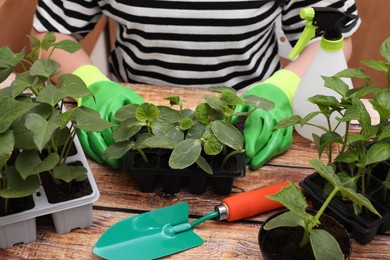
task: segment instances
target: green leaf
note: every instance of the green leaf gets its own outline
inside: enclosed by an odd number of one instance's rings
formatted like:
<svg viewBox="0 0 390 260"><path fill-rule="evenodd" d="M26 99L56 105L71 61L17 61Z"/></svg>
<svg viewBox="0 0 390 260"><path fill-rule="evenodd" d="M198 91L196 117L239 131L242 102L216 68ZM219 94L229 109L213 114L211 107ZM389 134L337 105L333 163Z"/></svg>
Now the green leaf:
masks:
<svg viewBox="0 0 390 260"><path fill-rule="evenodd" d="M128 140L141 130L145 123L139 121L134 118L130 118L125 121L118 127L117 127L113 133L113 137L116 142L126 141Z"/></svg>
<svg viewBox="0 0 390 260"><path fill-rule="evenodd" d="M180 113L180 112L169 107L163 106L158 106L159 114L158 116L161 120L169 123L172 124L179 122L183 119L183 117Z"/></svg>
<svg viewBox="0 0 390 260"><path fill-rule="evenodd" d="M333 90L340 95L345 98L346 97L349 90L349 87L344 81L337 77L333 76L329 77L325 76L320 76L323 78L324 82L324 86L328 88ZM339 75L344 74L342 73L346 74L346 71L342 72L340 72ZM349 71L351 70L347 70L347 72Z"/></svg>
<svg viewBox="0 0 390 260"><path fill-rule="evenodd" d="M243 99L244 104L260 109L266 111L268 111L274 108L274 103L271 101L261 97L254 95L246 95L242 97Z"/></svg>
<svg viewBox="0 0 390 260"><path fill-rule="evenodd" d="M303 126L307 124L309 122L314 118L319 115L321 115L321 112L319 111L315 111L313 112L312 112L303 117L301 121L300 125ZM320 126L318 127L321 129L325 132L329 131L328 130L327 128Z"/></svg>
<svg viewBox="0 0 390 260"><path fill-rule="evenodd" d="M191 165L197 161L201 153L202 148L201 146L201 142L200 140L192 139L186 139L176 145L169 159L169 166L173 169L183 169Z"/></svg>
<svg viewBox="0 0 390 260"><path fill-rule="evenodd" d="M370 102L375 110L378 112L381 121L385 121L389 119L390 115L390 93L387 91L382 91L374 95L373 99L370 100Z"/></svg>
<svg viewBox="0 0 390 260"><path fill-rule="evenodd" d="M372 60L366 60L362 61L363 64L373 69L378 71L382 71L387 73L388 69L389 71L389 67L388 63L382 62L384 61Z"/></svg>
<svg viewBox="0 0 390 260"><path fill-rule="evenodd" d="M134 147L134 142L132 141L125 141L121 142L115 143L109 146L104 152L102 156L102 158L106 160L113 159L117 159L121 158L130 150Z"/></svg>
<svg viewBox="0 0 390 260"><path fill-rule="evenodd" d="M345 117L341 120L345 122L347 121L358 120L358 121L361 125L363 129L365 129L371 125L371 118L364 105L361 100L356 98L352 98L352 106L346 109L344 116Z"/></svg>
<svg viewBox="0 0 390 260"><path fill-rule="evenodd" d="M366 207L369 210L373 213L380 217L381 217L380 213L378 212L372 204L366 197L359 193L349 188L345 187L340 187L340 191L343 195L344 198L346 198L355 203L358 205Z"/></svg>
<svg viewBox="0 0 390 260"><path fill-rule="evenodd" d="M180 122L180 129L184 131L190 129L194 124L194 122L189 118L183 118Z"/></svg>
<svg viewBox="0 0 390 260"><path fill-rule="evenodd" d="M30 44L33 49L37 49L41 47L40 46L41 43L39 39L33 36L29 35L26 36L29 38Z"/></svg>
<svg viewBox="0 0 390 260"><path fill-rule="evenodd" d="M148 148L156 148L169 149L173 149L177 143L177 142L167 137L163 136L151 136L143 141L142 144L143 145Z"/></svg>
<svg viewBox="0 0 390 260"><path fill-rule="evenodd" d="M203 156L200 155L196 162L196 163L202 170L211 175L213 173L212 169L210 165Z"/></svg>
<svg viewBox="0 0 390 260"><path fill-rule="evenodd" d="M170 101L170 105L172 106L175 105L179 105L181 104L180 99L180 97L178 96L169 96L171 97L166 97L163 99Z"/></svg>
<svg viewBox="0 0 390 260"><path fill-rule="evenodd" d="M14 121L18 118L23 115L28 111L33 108L36 104L19 101L16 100L9 97L1 97L0 100L0 111L2 112L0 124L0 133L3 133L8 130Z"/></svg>
<svg viewBox="0 0 390 260"><path fill-rule="evenodd" d="M69 53L74 53L81 49L82 47L82 45L77 42L70 40L63 40L58 42L53 45L54 48L61 49Z"/></svg>
<svg viewBox="0 0 390 260"><path fill-rule="evenodd" d="M378 91L378 88L369 85L365 85L365 86L358 88L354 88L350 90L350 97L353 98L351 97L359 98L359 99L363 98L372 93L374 93Z"/></svg>
<svg viewBox="0 0 390 260"><path fill-rule="evenodd" d="M69 165L62 163L61 164L56 166L53 170L53 176L54 178L62 180L68 183L74 180L81 181L85 180L87 177L87 170L84 166L76 165L78 166Z"/></svg>
<svg viewBox="0 0 390 260"><path fill-rule="evenodd" d="M390 143L376 143L370 147L367 152L366 158L365 165L369 165L375 163L388 160L390 159Z"/></svg>
<svg viewBox="0 0 390 260"><path fill-rule="evenodd" d="M25 50L23 49L20 53L16 54L7 46L3 46L1 47L0 48L0 68L4 69L8 68L12 68L22 61L22 58L23 60L25 54Z"/></svg>
<svg viewBox="0 0 390 260"><path fill-rule="evenodd" d="M381 44L380 51L381 55L389 62L390 62L390 37L389 37Z"/></svg>
<svg viewBox="0 0 390 260"><path fill-rule="evenodd" d="M153 135L165 135L168 130L174 126L173 124L167 122L162 120L159 118L157 118L157 119L153 121L151 125ZM141 124L145 125L144 123Z"/></svg>
<svg viewBox="0 0 390 260"><path fill-rule="evenodd" d="M39 151L43 151L42 150L46 144L50 139L53 133L60 125L60 123L55 120L51 120L47 121L40 115L39 114L31 113L26 118L25 124L26 128L30 130L34 135L34 142L36 145Z"/></svg>
<svg viewBox="0 0 390 260"><path fill-rule="evenodd" d="M20 198L25 197L31 195L38 189L40 185L40 181L38 175L34 175L30 176L24 180L21 177L17 171L15 166L10 166L5 170L5 174L7 181L7 187L4 189L0 189L0 197L7 198Z"/></svg>
<svg viewBox="0 0 390 260"><path fill-rule="evenodd" d="M222 109L223 107L228 108L228 107L227 103L220 99L214 96L205 96L205 99L208 105L215 110L219 111L223 111Z"/></svg>
<svg viewBox="0 0 390 260"><path fill-rule="evenodd" d="M324 150L330 145L338 143L343 144L343 140L341 136L337 132L333 132L327 132L321 135L318 145L319 145L318 150L318 155L321 156Z"/></svg>
<svg viewBox="0 0 390 260"><path fill-rule="evenodd" d="M73 74L64 74L59 77L58 81L58 85L61 86L61 90L64 92L65 96L71 97L75 99L90 95L94 95L93 94L87 87L82 79L77 76Z"/></svg>
<svg viewBox="0 0 390 260"><path fill-rule="evenodd" d="M51 85L46 86L42 91L40 91L39 95L36 100L37 102L44 103L48 104L53 107L57 105L59 101L60 101L66 97L67 96L65 92L61 89L60 89L55 86L50 84Z"/></svg>
<svg viewBox="0 0 390 260"><path fill-rule="evenodd" d="M1 68L0 66L0 82L4 82L9 76L13 72L13 68L12 67L6 68Z"/></svg>
<svg viewBox="0 0 390 260"><path fill-rule="evenodd" d="M116 124L112 123L101 118L99 113L93 110L85 108L86 107L77 107L73 113L73 119L72 119L76 125L78 129L94 132L100 132L110 127L116 126Z"/></svg>
<svg viewBox="0 0 390 260"><path fill-rule="evenodd" d="M12 131L6 131L8 132L1 133L0 136L0 169L5 165L11 156L14 149L15 140L14 135Z"/></svg>
<svg viewBox="0 0 390 260"><path fill-rule="evenodd" d="M339 105L339 101L333 96L317 95L311 96L313 97L308 98L308 101L319 106L320 108L325 107L336 107Z"/></svg>
<svg viewBox="0 0 390 260"><path fill-rule="evenodd" d="M54 153L48 155L42 162L38 153L32 150L26 150L21 152L21 153L17 158L15 164L17 170L20 174L23 179L25 179L31 175L35 175L41 172L47 171L53 169L60 159L58 154Z"/></svg>
<svg viewBox="0 0 390 260"><path fill-rule="evenodd" d="M270 230L281 227L296 227L298 226L305 227L305 225L304 218L293 213L293 212L288 211L284 213L279 215L274 218L273 218L266 223L263 228L266 230Z"/></svg>
<svg viewBox="0 0 390 260"><path fill-rule="evenodd" d="M337 241L331 234L324 230L318 229L314 229L310 235L310 243L316 260L344 260L344 255L340 248L340 247Z"/></svg>
<svg viewBox="0 0 390 260"><path fill-rule="evenodd" d="M211 135L204 144L204 150L206 154L211 155L216 155L220 153L223 149L223 144L213 135Z"/></svg>
<svg viewBox="0 0 390 260"><path fill-rule="evenodd" d="M156 120L159 115L159 111L158 107L150 103L142 103L144 104L139 105L136 111L136 119L142 122L151 121Z"/></svg>
<svg viewBox="0 0 390 260"><path fill-rule="evenodd" d="M45 50L48 50L55 42L56 38L54 33L52 32L47 32L40 43L40 45L39 47Z"/></svg>
<svg viewBox="0 0 390 260"><path fill-rule="evenodd" d="M49 78L59 73L60 64L53 60L47 59L41 59L36 61L35 61L31 67L30 68L30 75L35 76L42 76L46 78Z"/></svg>
<svg viewBox="0 0 390 260"><path fill-rule="evenodd" d="M294 183L290 183L288 187L283 187L278 193L271 195L267 196L267 197L280 203L286 207L290 211L301 218L306 219L307 214L306 209L308 206L305 198L302 193L299 189Z"/></svg>
<svg viewBox="0 0 390 260"><path fill-rule="evenodd" d="M218 140L225 145L237 151L242 150L243 148L244 143L244 139L242 135L239 130L232 125L221 121L213 121L211 125L212 131Z"/></svg>
<svg viewBox="0 0 390 260"><path fill-rule="evenodd" d="M18 73L16 74L15 79L11 84L12 88L12 97L14 98L19 95L28 88L31 87L36 87L37 84L44 84L44 82L40 81L38 77L32 76L30 74L27 70L26 72Z"/></svg>
<svg viewBox="0 0 390 260"><path fill-rule="evenodd" d="M390 125L387 125L382 131L378 138L378 140L382 140L386 138L389 138L390 136Z"/></svg>
<svg viewBox="0 0 390 260"><path fill-rule="evenodd" d="M350 149L344 152L339 154L335 159L335 161L340 162L350 163L355 162L359 159L359 155L357 151Z"/></svg>
<svg viewBox="0 0 390 260"><path fill-rule="evenodd" d="M194 119L195 117L195 111L194 111L190 109L184 109L180 111L181 115L185 118L187 118Z"/></svg>
<svg viewBox="0 0 390 260"><path fill-rule="evenodd" d="M178 128L174 126L173 126L167 130L167 132L162 136L165 136L173 140L177 143L182 142L180 141L184 140L184 132L182 131Z"/></svg>
<svg viewBox="0 0 390 260"><path fill-rule="evenodd" d="M332 167L331 166L327 166L322 162L318 159L310 159L309 161L310 163L317 172L324 178L328 181L335 187L341 187L342 185L341 181L336 175Z"/></svg>
<svg viewBox="0 0 390 260"><path fill-rule="evenodd" d="M135 118L135 114L139 104L127 104L117 110L114 116L114 119L120 121L124 121L131 118Z"/></svg>
<svg viewBox="0 0 390 260"><path fill-rule="evenodd" d="M302 119L299 115L294 115L288 118L284 118L278 122L278 123L274 128L274 129L278 129L287 128L289 127L300 123Z"/></svg>
<svg viewBox="0 0 390 260"><path fill-rule="evenodd" d="M236 90L230 87L224 86L212 86L214 87L209 87L208 90L212 92L221 93L226 90L228 90L232 92L236 93Z"/></svg>
<svg viewBox="0 0 390 260"><path fill-rule="evenodd" d="M365 79L369 79L369 77L365 72L363 69L357 68L347 68L335 74L334 76L338 78L356 78Z"/></svg>
<svg viewBox="0 0 390 260"><path fill-rule="evenodd" d="M221 100L225 102L227 104L231 106L241 105L244 103L242 98L241 98L238 96L237 96L236 92L231 90L231 88L230 88L222 91L221 96Z"/></svg>
<svg viewBox="0 0 390 260"><path fill-rule="evenodd" d="M206 125L211 121L215 114L215 112L209 104L205 103L202 103L198 105L195 110L195 116L198 121Z"/></svg>
<svg viewBox="0 0 390 260"><path fill-rule="evenodd" d="M196 121L193 127L190 128L187 133L186 138L187 139L191 138L193 139L197 139L201 138L205 131L206 125L203 124L197 121Z"/></svg>

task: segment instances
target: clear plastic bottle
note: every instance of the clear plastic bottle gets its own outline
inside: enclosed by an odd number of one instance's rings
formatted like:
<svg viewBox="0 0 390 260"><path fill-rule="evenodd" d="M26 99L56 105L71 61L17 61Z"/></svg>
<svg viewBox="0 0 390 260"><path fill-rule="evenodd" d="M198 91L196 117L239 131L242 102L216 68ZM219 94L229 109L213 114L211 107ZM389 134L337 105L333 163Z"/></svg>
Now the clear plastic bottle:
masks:
<svg viewBox="0 0 390 260"><path fill-rule="evenodd" d="M293 98L292 105L293 113L302 117L306 116L308 113L319 110L318 106L308 101L308 98L318 94L334 96L339 99L338 94L332 90L324 87L324 79L320 76L332 76L343 69L347 68L347 63L342 50L334 51L328 51L321 48L316 54L310 66L302 78ZM306 125L302 127L299 125L295 125L295 130L306 139L313 140L312 134L322 135L324 133L321 129L311 126ZM310 120L310 123L328 128L327 121L324 115L320 114ZM338 122L336 119L337 114L333 113L330 119L332 130L336 126ZM340 123L336 131L342 136L345 132L345 123ZM344 82L352 89L352 81L348 78L343 78Z"/></svg>

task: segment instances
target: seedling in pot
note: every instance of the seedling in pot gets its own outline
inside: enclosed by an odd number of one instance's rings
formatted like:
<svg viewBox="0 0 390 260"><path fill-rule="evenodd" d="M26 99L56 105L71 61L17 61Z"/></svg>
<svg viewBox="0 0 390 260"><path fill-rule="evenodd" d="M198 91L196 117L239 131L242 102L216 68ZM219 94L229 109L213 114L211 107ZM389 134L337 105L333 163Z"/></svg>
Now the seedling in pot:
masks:
<svg viewBox="0 0 390 260"><path fill-rule="evenodd" d="M333 167L324 165L319 159L311 159L310 162L314 169L333 186L333 189L318 211L314 216L306 211L308 206L305 197L297 186L293 183L276 194L267 196L268 198L277 201L286 207L288 211L272 219L263 226L264 230L269 230L282 227L297 227L299 226L304 228L304 234L300 243L300 247L303 247L310 243L316 259L343 259L343 254L335 238L326 231L316 227L320 224L319 219L333 198L339 193L344 197L356 203L357 205L364 206L369 210L380 217L382 217L367 198L351 189L335 173Z"/></svg>

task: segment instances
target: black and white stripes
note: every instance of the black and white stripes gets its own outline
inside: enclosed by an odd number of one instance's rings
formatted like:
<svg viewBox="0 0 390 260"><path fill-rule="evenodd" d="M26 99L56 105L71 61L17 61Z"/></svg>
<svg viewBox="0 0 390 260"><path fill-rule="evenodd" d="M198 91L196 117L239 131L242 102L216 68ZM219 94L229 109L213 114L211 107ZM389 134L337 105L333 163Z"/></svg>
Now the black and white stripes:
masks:
<svg viewBox="0 0 390 260"><path fill-rule="evenodd" d="M53 0L40 0L34 20L34 27L39 31L54 31L70 34L81 40L94 26L102 13L118 22L116 49L113 50L112 61L116 76L122 81L187 87L205 87L223 85L241 89L268 77L280 68L277 45L273 29L276 17L281 14L286 37L293 43L298 39L305 23L299 17L299 11L304 6L335 6L345 11L356 12L353 0L313 1L291 1L285 6L280 6L276 1L264 0L245 1L241 0L202 0L198 1L188 0L175 1L171 0ZM357 26L351 30L356 30Z"/></svg>

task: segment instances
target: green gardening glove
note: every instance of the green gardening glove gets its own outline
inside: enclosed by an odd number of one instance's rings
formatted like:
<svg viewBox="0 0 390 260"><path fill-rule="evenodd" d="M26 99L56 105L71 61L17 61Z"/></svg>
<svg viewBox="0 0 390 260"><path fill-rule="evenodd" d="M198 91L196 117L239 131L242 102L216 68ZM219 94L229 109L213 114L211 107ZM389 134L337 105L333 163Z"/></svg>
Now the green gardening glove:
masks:
<svg viewBox="0 0 390 260"><path fill-rule="evenodd" d="M273 74L270 78L263 82L253 86L242 96L249 95L255 95L269 100L274 102L274 107L271 111L256 110L247 117L245 121L243 134L245 139L245 147L246 155L249 165L252 170L256 170L272 158L286 151L292 145L292 135L293 127L272 130L281 119L292 116L292 110L291 106L292 98L301 79L296 74L288 70L282 69ZM235 112L245 112L251 109L246 105L238 106Z"/></svg>
<svg viewBox="0 0 390 260"><path fill-rule="evenodd" d="M123 86L118 83L111 81L96 67L92 65L84 65L75 70L73 73L81 78L94 95L85 97L78 101L78 105L97 111L103 119L115 123L113 116L118 109L127 104L142 104L144 101L139 95L129 88ZM98 163L106 163L116 170L122 163L119 159L106 161L102 159L102 155L109 145L113 144L114 142L112 135L114 129L110 128L100 132L92 132L81 130L78 131L78 136L81 144L85 152Z"/></svg>

